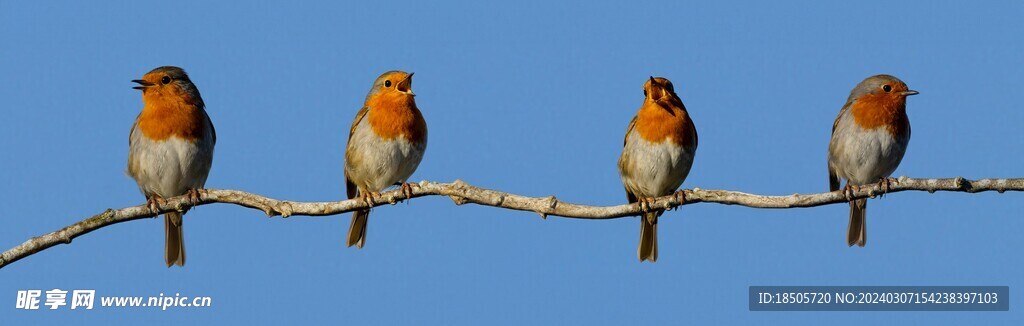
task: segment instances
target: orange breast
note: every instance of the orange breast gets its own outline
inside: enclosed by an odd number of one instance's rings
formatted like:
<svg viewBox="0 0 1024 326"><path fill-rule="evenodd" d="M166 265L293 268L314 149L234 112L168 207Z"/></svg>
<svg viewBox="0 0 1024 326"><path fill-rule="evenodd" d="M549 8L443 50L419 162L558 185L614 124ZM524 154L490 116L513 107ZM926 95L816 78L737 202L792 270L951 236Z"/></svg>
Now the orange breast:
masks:
<svg viewBox="0 0 1024 326"><path fill-rule="evenodd" d="M909 127L909 120L906 114L905 105L906 103L905 98L894 94L867 94L855 100L850 109L856 123L863 128L868 129L873 129L885 126L891 134L895 135L905 133Z"/></svg>
<svg viewBox="0 0 1024 326"><path fill-rule="evenodd" d="M639 135L644 139L651 142L661 142L668 138L674 143L689 148L697 146L697 138L695 128L685 109L680 106L662 101L660 105L653 102L648 102L639 111L635 127Z"/></svg>
<svg viewBox="0 0 1024 326"><path fill-rule="evenodd" d="M138 119L137 127L144 135L153 140L162 141L172 136L176 136L185 140L193 141L203 136L204 120L203 112L194 102L182 97L159 96L158 94L145 94L144 99L144 108Z"/></svg>
<svg viewBox="0 0 1024 326"><path fill-rule="evenodd" d="M390 140L400 136L413 143L420 143L426 139L426 124L412 97L401 93L388 93L386 94L379 94L368 101L366 105L370 107L367 118L374 132L383 139Z"/></svg>

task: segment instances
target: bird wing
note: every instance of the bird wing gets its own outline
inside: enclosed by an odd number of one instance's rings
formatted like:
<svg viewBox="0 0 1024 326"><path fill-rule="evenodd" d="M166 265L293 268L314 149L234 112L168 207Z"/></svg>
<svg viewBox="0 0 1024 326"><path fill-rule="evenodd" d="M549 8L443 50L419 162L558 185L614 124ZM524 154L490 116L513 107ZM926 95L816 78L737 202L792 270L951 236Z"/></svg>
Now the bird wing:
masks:
<svg viewBox="0 0 1024 326"><path fill-rule="evenodd" d="M140 113L135 120L132 125L129 135L129 146L131 146L132 145L134 141L134 137L136 130L137 127L142 114Z"/></svg>
<svg viewBox="0 0 1024 326"><path fill-rule="evenodd" d="M624 138L624 142L623 146L625 147L628 142L628 138L631 133L635 128L639 114L632 119L627 128ZM628 187L624 187L627 197L627 201L630 203L638 202L638 198L632 193ZM623 170L622 162L620 159L619 169L621 173L626 173L628 172Z"/></svg>
<svg viewBox="0 0 1024 326"><path fill-rule="evenodd" d="M217 139L216 132L215 128L211 120L204 110L204 115L211 129L212 141L215 145Z"/></svg>
<svg viewBox="0 0 1024 326"><path fill-rule="evenodd" d="M623 146L625 147L626 144L628 140L628 138L632 130L634 129L639 115L637 115L632 119L628 126L624 137L624 141Z"/></svg>
<svg viewBox="0 0 1024 326"><path fill-rule="evenodd" d="M356 128L363 118L364 119L369 110L369 106L363 106L358 112L350 128L350 132L348 138L348 143L346 151L346 160L348 160L351 149L351 139L354 133ZM346 191L348 199L355 198L358 194L358 189L357 185L353 183L349 177L346 169L345 168L344 177L345 175Z"/></svg>
<svg viewBox="0 0 1024 326"><path fill-rule="evenodd" d="M136 148L134 145L139 137L141 133L138 129L139 120L142 116L141 111L132 125L129 135L129 152L127 172L129 176L135 177L140 168L135 158L136 154Z"/></svg>
<svg viewBox="0 0 1024 326"><path fill-rule="evenodd" d="M830 191L835 191L840 188L841 182L836 172L833 168L831 164L828 164L829 182L830 187ZM835 120L833 125L831 137L834 140L836 130L839 122L853 104L854 100L850 99L842 108ZM830 153L833 149L831 147L831 138L830 140Z"/></svg>

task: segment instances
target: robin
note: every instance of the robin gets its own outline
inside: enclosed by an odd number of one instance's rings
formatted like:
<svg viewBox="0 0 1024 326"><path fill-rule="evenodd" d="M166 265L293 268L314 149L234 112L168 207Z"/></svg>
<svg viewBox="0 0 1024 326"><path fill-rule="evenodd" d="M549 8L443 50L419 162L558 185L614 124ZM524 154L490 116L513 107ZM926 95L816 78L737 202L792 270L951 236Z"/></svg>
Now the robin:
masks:
<svg viewBox="0 0 1024 326"><path fill-rule="evenodd" d="M371 205L382 190L393 185L399 185L407 198L411 198L412 184L407 183L407 179L413 174L421 161L427 144L427 128L424 118L416 105L411 87L413 73L407 73L400 71L388 71L378 77L366 97L363 107L359 110L351 127L345 154L345 179L348 199L359 197ZM347 246L356 245L359 249L365 245L367 221L370 209L354 211L347 239Z"/></svg>
<svg viewBox="0 0 1024 326"><path fill-rule="evenodd" d="M638 249L638 257L641 262L647 260L654 262L658 257L657 240L657 221L663 211L650 212L648 207L650 199L675 193L683 200L683 193L677 190L685 180L691 168L698 143L697 133L684 105L674 90L673 84L667 79L659 77L651 77L644 85L645 99L637 114L630 123L625 136L623 151L618 162L619 172L630 204L639 202L644 212L641 218L640 243Z"/></svg>
<svg viewBox="0 0 1024 326"><path fill-rule="evenodd" d="M195 204L199 199L199 190L205 185L212 163L216 134L199 92L184 70L178 67L166 66L151 70L140 79L131 81L140 85L132 88L141 90L144 106L132 127L129 140L128 175L135 179L141 192L146 196L148 206L155 211L164 198L188 194ZM165 213L165 261L168 267L174 265L183 266L185 262L185 253L182 226L183 211Z"/></svg>
<svg viewBox="0 0 1024 326"><path fill-rule="evenodd" d="M896 169L904 156L911 134L911 129L906 111L906 97L917 94L898 78L888 75L876 75L863 80L851 92L834 123L828 154L828 164L830 191L840 190L840 179L847 179L847 184L843 191L848 192L856 186L878 182L887 189L891 181L889 177ZM866 245L866 199L850 200L850 213L847 242L851 247L855 244L862 247Z"/></svg>

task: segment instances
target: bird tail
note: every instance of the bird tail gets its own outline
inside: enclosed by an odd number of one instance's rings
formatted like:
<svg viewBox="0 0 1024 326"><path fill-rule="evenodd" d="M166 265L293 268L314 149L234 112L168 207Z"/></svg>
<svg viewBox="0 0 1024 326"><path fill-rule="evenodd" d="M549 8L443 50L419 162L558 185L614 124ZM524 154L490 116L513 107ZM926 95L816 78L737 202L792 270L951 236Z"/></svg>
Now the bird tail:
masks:
<svg viewBox="0 0 1024 326"><path fill-rule="evenodd" d="M182 213L178 212L170 212L164 214L165 226L165 261L168 267L174 265L183 266L185 263L185 252L183 238Z"/></svg>
<svg viewBox="0 0 1024 326"><path fill-rule="evenodd" d="M364 246L366 237L366 230L368 217L370 210L358 210L353 212L353 216L347 238L347 246L350 247L354 245L361 249Z"/></svg>
<svg viewBox="0 0 1024 326"><path fill-rule="evenodd" d="M640 243L638 249L638 257L641 262L648 260L654 263L657 259L658 254L657 243L657 220L661 212L654 212L652 213L646 213L641 216L641 222Z"/></svg>
<svg viewBox="0 0 1024 326"><path fill-rule="evenodd" d="M861 247L864 247L866 243L866 205L867 199L859 199L850 202L850 218L848 230L848 245L852 246L855 244Z"/></svg>

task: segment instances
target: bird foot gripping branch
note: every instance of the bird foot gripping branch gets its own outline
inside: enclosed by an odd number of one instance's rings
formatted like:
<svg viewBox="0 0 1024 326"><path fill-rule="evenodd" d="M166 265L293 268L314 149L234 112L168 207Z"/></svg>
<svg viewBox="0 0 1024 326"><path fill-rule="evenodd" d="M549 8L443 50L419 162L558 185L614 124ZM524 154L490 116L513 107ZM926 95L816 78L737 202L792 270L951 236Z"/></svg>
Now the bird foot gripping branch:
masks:
<svg viewBox="0 0 1024 326"><path fill-rule="evenodd" d="M677 191L676 191L674 195L677 202L677 205L672 207L672 210L676 210L680 207L686 204L686 190L682 189L681 189Z"/></svg>

